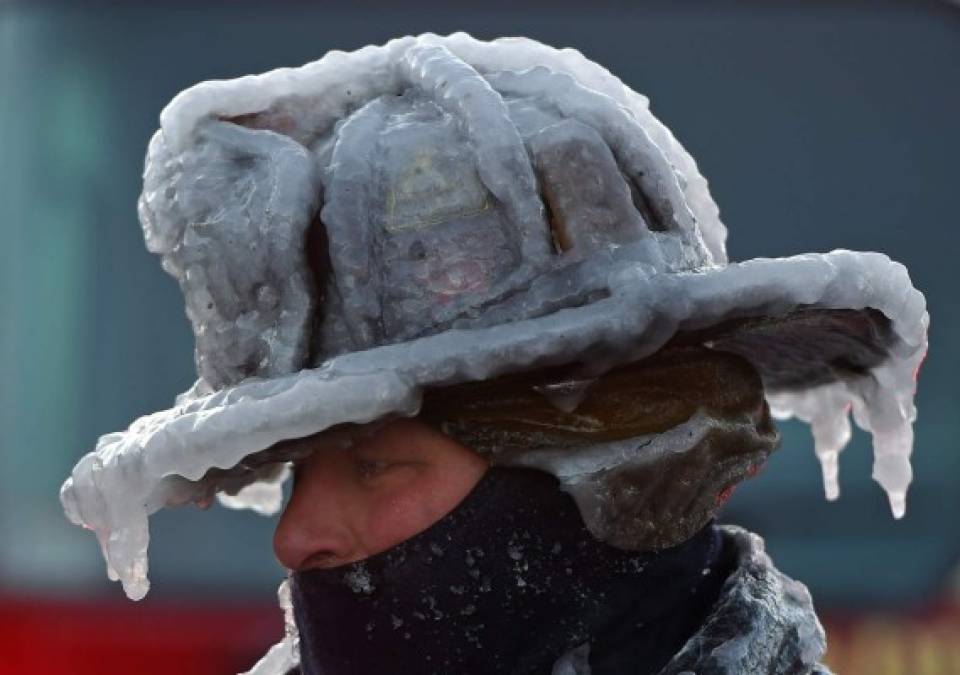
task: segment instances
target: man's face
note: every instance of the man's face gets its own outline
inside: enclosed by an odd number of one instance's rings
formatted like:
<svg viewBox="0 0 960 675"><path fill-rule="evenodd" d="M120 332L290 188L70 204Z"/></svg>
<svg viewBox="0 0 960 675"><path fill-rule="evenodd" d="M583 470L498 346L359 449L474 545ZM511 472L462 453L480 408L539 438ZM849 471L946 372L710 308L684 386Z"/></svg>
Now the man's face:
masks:
<svg viewBox="0 0 960 675"><path fill-rule="evenodd" d="M426 529L454 509L473 488L486 471L487 463L480 456L418 420L405 419L375 426L350 436L350 443L333 436L317 436L312 454L296 465L293 492L275 531L274 548L277 559L287 568L297 571L321 567L332 567L357 561L387 550Z"/></svg>

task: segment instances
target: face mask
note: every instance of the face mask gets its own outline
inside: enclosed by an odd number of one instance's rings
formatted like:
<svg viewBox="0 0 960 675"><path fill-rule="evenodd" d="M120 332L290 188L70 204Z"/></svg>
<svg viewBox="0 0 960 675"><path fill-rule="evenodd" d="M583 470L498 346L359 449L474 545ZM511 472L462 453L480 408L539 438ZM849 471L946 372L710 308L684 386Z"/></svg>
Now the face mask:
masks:
<svg viewBox="0 0 960 675"><path fill-rule="evenodd" d="M388 551L350 565L294 573L292 581L294 612L300 635L302 671L305 675L459 673L550 673L558 657L586 645L593 674L657 672L675 653L702 622L726 575L721 562L719 534L712 524L682 545L655 553L626 552L597 541L585 527L573 499L559 489L556 479L536 470L491 468L459 507L428 529Z"/></svg>

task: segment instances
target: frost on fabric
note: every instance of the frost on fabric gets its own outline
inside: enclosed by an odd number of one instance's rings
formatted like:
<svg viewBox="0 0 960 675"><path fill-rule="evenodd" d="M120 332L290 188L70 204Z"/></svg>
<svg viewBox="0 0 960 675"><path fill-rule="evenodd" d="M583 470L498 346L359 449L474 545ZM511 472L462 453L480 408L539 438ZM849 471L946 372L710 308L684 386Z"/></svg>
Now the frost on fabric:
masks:
<svg viewBox="0 0 960 675"><path fill-rule="evenodd" d="M825 632L817 619L810 594L804 585L785 576L774 567L765 551L762 539L737 527L721 526L726 549L734 552L733 569L721 588L720 595L700 627L661 671L659 675L686 675L696 673L710 673L718 675L739 675L745 673L772 673L776 672L819 673L827 672L818 663L826 649Z"/></svg>
<svg viewBox="0 0 960 675"><path fill-rule="evenodd" d="M571 650L562 656L553 666L551 675L591 675L591 669L589 665L589 643L586 643Z"/></svg>
<svg viewBox="0 0 960 675"><path fill-rule="evenodd" d="M910 474L915 371L926 349L926 304L902 266L880 254L843 251L726 264L726 230L693 160L647 109L647 100L574 50L557 50L520 37L485 43L457 34L402 39L350 53L334 52L304 67L197 85L179 94L161 114L161 129L150 143L140 208L147 244L180 283L197 340L198 383L169 409L136 420L127 431L105 435L74 469L60 493L68 518L96 532L112 579L119 579L130 598L147 594L148 516L164 506L209 502L220 491L226 504L273 512L279 505L279 474L272 468L246 468L243 460L282 441L311 435L337 425L417 413L423 388L484 379L519 370L581 361L592 376L655 352L679 333L694 333L735 321L813 310L878 311L889 325L874 364L830 372L811 384L790 383L775 366L783 350L805 353L801 338L775 333L767 353L750 342L712 334L706 344L742 353L758 367L775 411L811 422L829 493L834 495L836 456L849 433L847 411L874 436L875 476L890 496L895 514L901 514ZM326 288L317 291L305 250L319 225L330 241ZM421 235L439 212L447 228L433 228L435 256L417 256ZM586 175L603 177L603 190L577 178L572 162ZM482 254L465 257L459 246L478 237ZM444 189L423 189L423 175L433 176ZM433 259L456 263L456 269L432 270ZM471 285L478 278L491 279L481 293ZM422 171L407 174L409 156ZM602 237L586 226L603 222ZM576 391L560 402L575 405Z"/></svg>

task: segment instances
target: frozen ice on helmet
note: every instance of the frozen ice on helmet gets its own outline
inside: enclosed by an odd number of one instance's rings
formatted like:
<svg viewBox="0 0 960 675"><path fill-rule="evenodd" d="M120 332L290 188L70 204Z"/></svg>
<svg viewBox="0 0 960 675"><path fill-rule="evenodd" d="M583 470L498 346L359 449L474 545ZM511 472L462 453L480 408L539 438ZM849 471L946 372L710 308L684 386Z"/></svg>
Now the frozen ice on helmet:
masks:
<svg viewBox="0 0 960 675"><path fill-rule="evenodd" d="M902 267L882 254L843 252L726 264L726 229L693 160L647 108L647 100L575 50L557 50L525 38L482 42L462 34L404 38L350 53L332 52L313 64L233 80L202 83L179 94L161 114L161 129L150 144L141 211L147 243L183 287L198 343L198 383L170 409L136 420L127 431L102 436L94 452L82 458L61 490L61 501L70 520L95 530L112 578L121 580L128 595L143 598L147 583L148 516L162 507L208 500L214 492L226 490L225 504L267 512L279 506L278 475L259 487L265 473L255 470L226 486L211 476L283 440L306 437L335 425L417 413L423 387L490 378L520 369L561 364L575 358L594 363L596 372L657 352L677 331L694 331L744 317L779 316L798 308L879 310L891 324L890 353L868 374L839 373L839 380L804 389L767 388L770 405L781 416L795 415L811 424L829 498L837 494L836 458L849 436L849 416L874 435L875 477L888 493L895 515L902 515L910 473L915 372L926 350L926 304ZM431 119L452 119L475 146L480 184L505 205L505 217L522 233L544 220L531 166L544 167L551 160L538 152L536 135L547 128L552 142L576 141L588 149L596 136L616 150L618 163L634 173L665 218L665 231L652 231L644 242L611 248L595 259L581 261L538 283L534 262L518 272L533 280L527 294L486 325L467 316L447 332L341 353L311 369L310 327L316 300L303 246L322 192L324 223L351 235L335 240L329 256L337 262L361 235L349 229L365 211L358 197L367 178L385 173L367 131L379 133L408 112L394 103L416 80L418 92L407 97L413 111L428 89ZM336 321L324 326L324 340L341 345L364 343L363 329ZM352 260L339 292L364 285L365 265ZM372 316L380 310L361 296L346 312ZM548 392L560 406L576 405L577 392ZM548 241L522 237L535 262ZM608 160L599 152L590 155L598 168ZM492 129L502 143L481 138ZM199 165L204 180L189 179ZM343 302L336 291L325 302Z"/></svg>
<svg viewBox="0 0 960 675"><path fill-rule="evenodd" d="M140 600L148 591L146 550L149 542L147 516L165 506L183 505L206 498L212 488L201 481L210 469L234 467L247 456L288 438L305 437L346 420L365 424L391 413L413 414L419 404L418 393L394 373L354 374L338 379L333 391L329 389L332 382L321 370L301 371L312 376L307 378L295 376L256 381L195 399L184 400L172 409L137 419L125 433L105 435L94 452L83 457L61 490L61 500L71 521L95 530L107 563L110 579L121 581L128 596ZM203 443L206 436L207 448L185 446L186 437ZM236 506L244 498L238 493L230 503ZM279 421L284 418L292 425L287 427ZM220 413L230 410L229 420ZM340 418L352 413L355 419Z"/></svg>
<svg viewBox="0 0 960 675"><path fill-rule="evenodd" d="M323 367L269 380L253 380L136 421L128 432L104 436L96 452L83 458L64 487L62 499L70 519L96 530L107 560L132 597L145 594L147 515L163 506L185 503L207 491L200 480L211 467L233 467L246 456L287 438L307 436L340 421L368 422L391 413L415 414L423 383L488 378L516 367L537 363L560 342L572 353L587 353L597 346L619 341L626 358L639 358L654 352L679 328L700 326L703 312L735 316L737 293L755 265L767 265L773 260L731 264L712 279L704 275L690 292L663 275L646 277L649 286L667 285L660 293L615 288L609 299L596 304L587 316L573 309L497 328L453 331L446 334L336 357ZM838 252L814 259L804 256L780 260L781 283L800 297L799 304L845 307L860 302L889 313L905 356L892 355L881 375L883 387L843 382L844 390L863 412L854 421L868 425L879 445L874 448L883 459L877 471L892 493L904 491L909 480L909 437L905 433L913 418L914 371L925 349L923 299L902 273L903 293L889 304L880 296L863 299L863 287L888 281L900 267L882 255ZM816 417L816 388L807 394L768 392L772 408L783 415L798 413ZM638 342L632 339L653 321L653 304L662 297L667 324ZM755 304L782 302L781 290L768 287L753 288ZM836 393L823 399L823 414L842 414L848 404ZM851 284L836 270L851 267L859 283ZM894 409L899 418L879 424L879 415ZM643 279L643 269L631 271ZM140 496L153 495L146 504ZM171 483L168 476L184 477Z"/></svg>
<svg viewBox="0 0 960 675"><path fill-rule="evenodd" d="M889 293L893 299L901 299L899 316L904 323L913 327L897 354L872 370L869 376L849 378L799 392L769 392L768 397L773 415L782 418L796 417L810 424L814 439L815 451L821 464L826 498L835 500L839 495L838 456L851 437L849 418L851 411L858 426L872 435L874 456L873 477L886 492L894 518L905 516L907 489L912 479L910 459L913 446L913 423L916 417L914 400L919 370L927 350L926 332L929 320L922 295L910 287L906 271L901 264L892 263L890 279L866 277L850 279L873 289L874 294Z"/></svg>
<svg viewBox="0 0 960 675"><path fill-rule="evenodd" d="M312 161L306 149L281 134L253 131L237 125L208 125L197 131L193 144L186 152L172 153L162 132L156 132L149 146L139 213L148 250L161 255L164 269L177 279L185 296L187 314L195 330L197 372L209 388L216 389L253 375L265 377L287 373L301 367L315 298L306 259L303 240L319 195Z"/></svg>

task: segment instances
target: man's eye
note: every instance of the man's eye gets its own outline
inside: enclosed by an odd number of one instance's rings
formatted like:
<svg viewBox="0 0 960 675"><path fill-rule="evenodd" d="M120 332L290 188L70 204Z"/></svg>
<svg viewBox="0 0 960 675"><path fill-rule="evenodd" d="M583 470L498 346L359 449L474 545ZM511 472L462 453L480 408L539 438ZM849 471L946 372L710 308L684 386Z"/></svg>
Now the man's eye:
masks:
<svg viewBox="0 0 960 675"><path fill-rule="evenodd" d="M380 460L358 459L356 464L359 475L363 479L370 479L382 473L392 465L388 462Z"/></svg>

